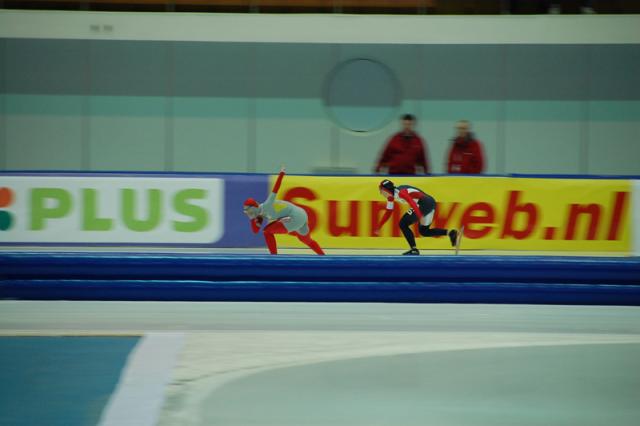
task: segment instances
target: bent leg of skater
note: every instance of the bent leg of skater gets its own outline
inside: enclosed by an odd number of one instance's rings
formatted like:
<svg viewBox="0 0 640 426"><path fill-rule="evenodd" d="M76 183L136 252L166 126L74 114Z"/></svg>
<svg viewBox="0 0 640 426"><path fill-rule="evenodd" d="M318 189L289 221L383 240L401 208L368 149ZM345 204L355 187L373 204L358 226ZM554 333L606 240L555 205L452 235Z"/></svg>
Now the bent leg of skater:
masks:
<svg viewBox="0 0 640 426"><path fill-rule="evenodd" d="M263 232L268 249L270 253L274 255L277 254L277 247L276 240L274 234L287 234L288 232L284 224L279 221L274 221L269 224L264 228Z"/></svg>
<svg viewBox="0 0 640 426"><path fill-rule="evenodd" d="M310 248L318 255L322 255L326 254L324 252L317 242L311 238L311 234L309 233L305 235L302 235L297 232L293 232L290 234L294 235L302 242Z"/></svg>

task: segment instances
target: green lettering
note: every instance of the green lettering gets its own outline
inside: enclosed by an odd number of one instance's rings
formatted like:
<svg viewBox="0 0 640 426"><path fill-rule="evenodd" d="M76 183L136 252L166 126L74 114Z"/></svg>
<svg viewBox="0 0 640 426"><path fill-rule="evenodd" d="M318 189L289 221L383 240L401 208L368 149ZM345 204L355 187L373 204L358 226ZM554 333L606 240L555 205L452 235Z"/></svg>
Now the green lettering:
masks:
<svg viewBox="0 0 640 426"><path fill-rule="evenodd" d="M83 224L82 229L85 231L110 231L113 227L113 220L108 218L102 218L98 217L98 197L97 195L98 191L94 189L82 189L84 209L83 207Z"/></svg>
<svg viewBox="0 0 640 426"><path fill-rule="evenodd" d="M176 193L173 202L174 211L183 215L191 217L194 220L188 221L173 221L174 229L179 232L196 232L202 230L207 226L209 218L208 211L204 208L190 203L187 201L194 199L204 199L207 195L205 190L201 189L186 189Z"/></svg>
<svg viewBox="0 0 640 426"><path fill-rule="evenodd" d="M161 191L157 189L151 189L147 191L148 197L148 213L146 219L137 219L136 208L136 190L127 188L122 190L123 203L122 206L122 216L125 226L132 231L141 232L149 231L155 228L159 225L161 218Z"/></svg>
<svg viewBox="0 0 640 426"><path fill-rule="evenodd" d="M30 193L31 217L30 230L40 230L44 229L46 220L61 218L67 215L71 211L72 201L70 193L64 189L56 188L33 188ZM55 206L47 206L47 200L51 200L55 201Z"/></svg>

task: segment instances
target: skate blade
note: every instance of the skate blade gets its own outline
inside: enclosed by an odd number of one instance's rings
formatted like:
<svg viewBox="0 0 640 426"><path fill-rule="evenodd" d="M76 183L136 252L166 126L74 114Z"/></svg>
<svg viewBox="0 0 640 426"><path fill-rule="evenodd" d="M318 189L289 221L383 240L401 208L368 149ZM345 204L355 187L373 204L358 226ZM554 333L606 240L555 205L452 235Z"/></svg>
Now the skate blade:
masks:
<svg viewBox="0 0 640 426"><path fill-rule="evenodd" d="M459 253L460 246L462 239L464 230L464 226L462 226L459 230L458 228L458 233L456 239L455 250L455 254L458 255Z"/></svg>

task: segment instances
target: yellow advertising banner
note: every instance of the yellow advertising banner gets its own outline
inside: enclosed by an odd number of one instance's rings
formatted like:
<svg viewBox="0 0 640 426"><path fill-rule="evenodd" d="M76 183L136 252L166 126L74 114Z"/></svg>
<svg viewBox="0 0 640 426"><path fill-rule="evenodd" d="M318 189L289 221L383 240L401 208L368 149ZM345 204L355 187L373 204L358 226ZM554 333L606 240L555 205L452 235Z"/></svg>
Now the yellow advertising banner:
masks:
<svg viewBox="0 0 640 426"><path fill-rule="evenodd" d="M435 198L437 205L432 228L464 228L463 249L629 252L632 244L630 211L632 183L627 180L485 177L402 177L392 178L396 186L409 185L419 188ZM292 202L304 208L308 214L313 237L323 248L350 248L385 249L406 248L407 244L397 224L409 206L397 203L392 217L382 228L380 235L374 235L373 230L378 227L387 201L379 194L378 187L381 177L349 177L285 176L278 198ZM422 237L415 231L418 249L448 249L451 245L446 237L433 238ZM279 236L282 246L299 246L299 242L291 236Z"/></svg>

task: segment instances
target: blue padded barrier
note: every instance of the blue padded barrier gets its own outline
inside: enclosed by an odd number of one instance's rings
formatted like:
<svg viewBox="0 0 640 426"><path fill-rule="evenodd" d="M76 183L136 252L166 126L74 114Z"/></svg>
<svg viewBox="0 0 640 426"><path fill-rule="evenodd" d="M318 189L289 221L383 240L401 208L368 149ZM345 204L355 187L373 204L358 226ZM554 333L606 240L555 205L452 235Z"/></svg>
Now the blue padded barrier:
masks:
<svg viewBox="0 0 640 426"><path fill-rule="evenodd" d="M640 305L640 258L516 256L323 256L294 256L121 253L53 253L12 252L0 254L0 298L95 300L187 300L266 301L412 302L594 304Z"/></svg>
<svg viewBox="0 0 640 426"><path fill-rule="evenodd" d="M538 283L465 283L440 282L418 283L396 282L338 282L316 281L310 282L286 281L282 282L226 281L206 282L202 281L120 280L11 280L0 283L0 295L6 298L33 300L117 300L140 301L212 301L295 302L374 302L397 303L478 303L619 305L640 306L640 286L629 285L560 284Z"/></svg>
<svg viewBox="0 0 640 426"><path fill-rule="evenodd" d="M438 281L469 282L479 281L514 282L559 281L567 283L626 284L640 284L640 258L521 256L355 256L293 256L185 254L97 253L20 253L0 253L0 277L10 278L123 279L228 280L272 281L276 280L387 281Z"/></svg>

